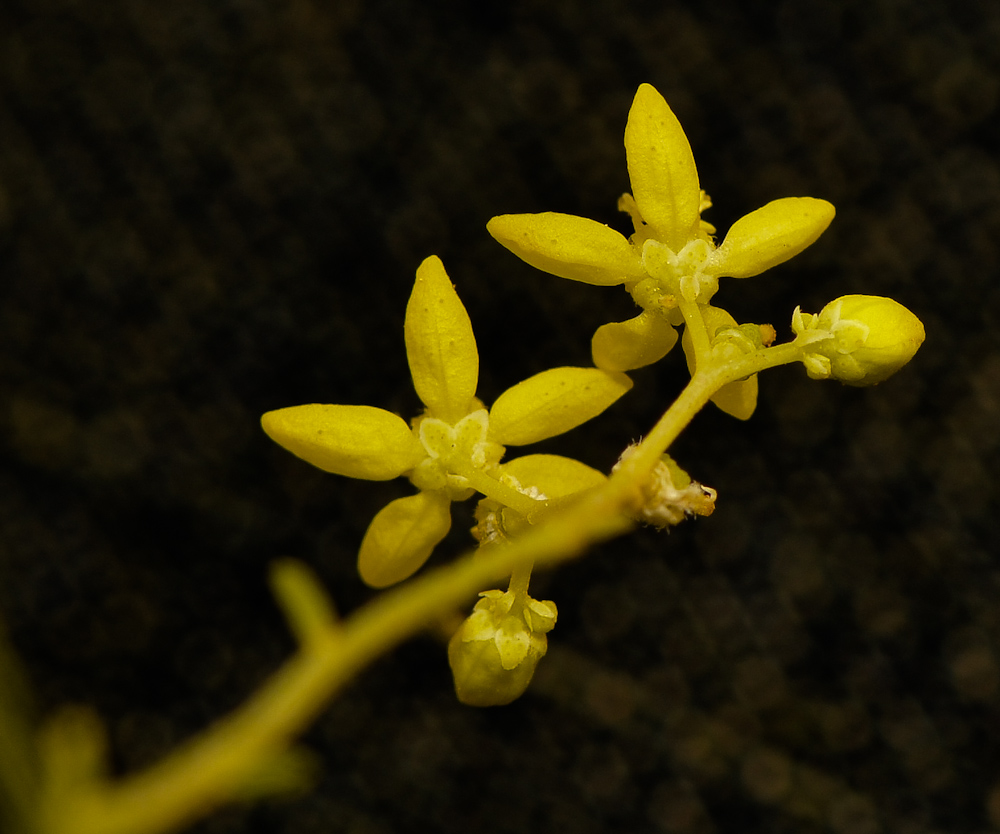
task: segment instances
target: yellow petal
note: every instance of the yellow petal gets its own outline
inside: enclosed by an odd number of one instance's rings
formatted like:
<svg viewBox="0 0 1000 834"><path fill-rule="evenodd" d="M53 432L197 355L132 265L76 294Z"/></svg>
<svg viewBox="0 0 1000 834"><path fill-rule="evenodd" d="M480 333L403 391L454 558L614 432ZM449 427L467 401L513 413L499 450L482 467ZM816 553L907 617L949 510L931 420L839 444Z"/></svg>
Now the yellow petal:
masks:
<svg viewBox="0 0 1000 834"><path fill-rule="evenodd" d="M716 406L729 415L741 420L748 420L755 411L758 393L758 384L757 375L755 374L748 378L730 383L722 387L711 399Z"/></svg>
<svg viewBox="0 0 1000 834"><path fill-rule="evenodd" d="M623 374L591 368L563 367L542 372L508 389L498 398L490 412L490 438L504 445L523 445L539 441L565 432L598 415L632 387L632 381Z"/></svg>
<svg viewBox="0 0 1000 834"><path fill-rule="evenodd" d="M654 230L654 237L677 251L698 234L701 193L696 166L689 142L678 120L661 95L650 84L642 84L636 93L629 115L625 133L625 145L632 190L640 215Z"/></svg>
<svg viewBox="0 0 1000 834"><path fill-rule="evenodd" d="M433 256L424 260L417 271L414 286L407 306L404 330L408 361L417 394L433 415L450 423L457 422L469 412L478 382L478 353L470 319L439 258Z"/></svg>
<svg viewBox="0 0 1000 834"><path fill-rule="evenodd" d="M420 492L414 495L392 501L377 514L365 534L358 557L358 569L363 581L374 588L383 588L408 578L424 564L434 548L447 535L451 524L449 499L440 492Z"/></svg>
<svg viewBox="0 0 1000 834"><path fill-rule="evenodd" d="M791 197L773 201L738 220L730 229L722 245L714 252L705 270L717 276L727 276L742 278L756 275L793 257L817 240L834 218L835 210L832 204L824 200L806 197Z"/></svg>
<svg viewBox="0 0 1000 834"><path fill-rule="evenodd" d="M500 469L503 474L512 476L524 487L536 487L549 499L561 497L600 485L607 479L603 473L577 460L557 455L541 454L534 454L516 458L501 465Z"/></svg>
<svg viewBox="0 0 1000 834"><path fill-rule="evenodd" d="M261 419L263 429L273 440L302 459L326 471L355 478L374 480L389 480L409 471L427 455L424 449L414 437L409 426L398 416L382 409L366 406L311 404L285 408L265 413Z"/></svg>
<svg viewBox="0 0 1000 834"><path fill-rule="evenodd" d="M522 214L502 215L491 219L487 225L488 232L505 247L530 265L561 277L590 284L606 286L621 284L626 280L637 280L645 276L638 255L625 237L609 227L592 220L571 215L549 212L537 214Z"/></svg>
<svg viewBox="0 0 1000 834"><path fill-rule="evenodd" d="M716 406L726 413L741 420L748 420L755 411L758 393L758 385L757 374L725 385L710 399ZM736 320L726 310L704 304L701 308L709 338L713 338L721 327L737 325ZM693 375L695 371L695 359L692 341L686 327L681 342L689 372Z"/></svg>
<svg viewBox="0 0 1000 834"><path fill-rule="evenodd" d="M610 371L628 371L655 363L669 352L677 341L679 335L662 314L646 310L628 321L605 324L597 330L592 340L592 353L594 364L599 368Z"/></svg>

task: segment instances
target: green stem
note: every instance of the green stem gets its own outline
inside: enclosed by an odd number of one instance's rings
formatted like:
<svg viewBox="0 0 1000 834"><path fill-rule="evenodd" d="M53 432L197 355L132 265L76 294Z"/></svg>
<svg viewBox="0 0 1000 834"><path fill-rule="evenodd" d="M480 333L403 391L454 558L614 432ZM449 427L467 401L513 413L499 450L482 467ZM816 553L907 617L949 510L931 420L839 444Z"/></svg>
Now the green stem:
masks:
<svg viewBox="0 0 1000 834"><path fill-rule="evenodd" d="M599 541L620 534L632 526L622 514L634 497L635 488L692 418L722 385L772 366L798 360L802 348L789 344L766 349L725 365L699 369L678 399L608 482L568 506L552 510L546 520L507 545L484 553L470 552L454 562L381 594L336 627L317 634L275 673L242 707L145 771L118 781L84 788L74 797L60 796L43 807L38 829L44 834L160 834L183 827L232 799L255 770L287 748L332 698L359 671L412 634L436 620L444 610L464 603L482 589L510 576L512 589L527 583L533 564L546 565L569 559ZM477 470L470 484L485 494L527 515L539 503Z"/></svg>
<svg viewBox="0 0 1000 834"><path fill-rule="evenodd" d="M147 770L112 784L95 786L72 798L63 796L45 808L39 829L45 834L159 834L181 828L230 800L254 769L288 747L334 695L363 668L409 636L439 618L442 611L461 603L510 574L525 576L533 563L550 564L573 557L595 542L624 532L631 525L618 515L622 489L595 490L568 509L553 512L546 524L533 528L511 544L484 554L473 551L448 565L385 592L356 612L325 638L319 636L285 663L242 707Z"/></svg>

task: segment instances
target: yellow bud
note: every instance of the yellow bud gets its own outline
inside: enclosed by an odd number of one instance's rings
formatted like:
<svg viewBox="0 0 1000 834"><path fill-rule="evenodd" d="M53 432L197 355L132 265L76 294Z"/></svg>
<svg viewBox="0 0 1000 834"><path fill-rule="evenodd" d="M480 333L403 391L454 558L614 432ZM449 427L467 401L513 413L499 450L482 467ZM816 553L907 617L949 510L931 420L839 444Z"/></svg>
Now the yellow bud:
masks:
<svg viewBox="0 0 1000 834"><path fill-rule="evenodd" d="M483 593L472 613L461 625L448 643L448 656L458 698L463 703L473 706L495 706L509 704L524 692L531 680L538 662L547 650L546 632L553 627L557 614L554 603L534 600L528 594L494 590Z"/></svg>
<svg viewBox="0 0 1000 834"><path fill-rule="evenodd" d="M460 630L451 639L448 646L448 659L452 670L457 697L463 703L470 706L501 706L511 703L523 694L532 678L540 656L529 656L517 666L510 670L503 668L499 651L494 641L463 641Z"/></svg>
<svg viewBox="0 0 1000 834"><path fill-rule="evenodd" d="M810 353L829 360L829 376L854 386L874 385L888 378L910 361L924 341L925 331L922 322L907 308L890 298L864 295L849 295L837 299L826 306L809 324L808 329L828 333L830 337L816 342Z"/></svg>

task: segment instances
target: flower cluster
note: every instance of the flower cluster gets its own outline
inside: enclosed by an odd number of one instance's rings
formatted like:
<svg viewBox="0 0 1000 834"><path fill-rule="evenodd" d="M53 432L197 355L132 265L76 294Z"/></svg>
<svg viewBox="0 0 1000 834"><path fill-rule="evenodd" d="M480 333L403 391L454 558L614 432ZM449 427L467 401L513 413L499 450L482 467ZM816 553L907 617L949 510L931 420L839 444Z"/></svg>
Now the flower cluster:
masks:
<svg viewBox="0 0 1000 834"><path fill-rule="evenodd" d="M450 503L469 498L478 490L507 506L528 507L538 501L528 488L504 477L499 463L508 445L525 445L561 434L600 414L632 386L625 374L592 368L561 367L537 374L502 393L489 411L475 395L478 384L478 353L470 319L439 259L431 256L420 265L407 307L404 328L406 351L416 392L427 409L409 425L396 414L372 406L309 404L270 411L261 418L264 431L284 448L325 471L360 479L387 480L406 475L419 492L391 502L376 515L362 541L357 565L362 578L373 587L385 587L405 579L418 570L451 528ZM584 487L592 484L588 467L565 464L568 490L578 474Z"/></svg>
<svg viewBox="0 0 1000 834"><path fill-rule="evenodd" d="M749 419L757 405L757 373L773 366L802 361L810 376L866 386L884 380L911 359L924 339L923 325L908 309L890 299L855 294L835 300L816 315L794 311L792 341L775 345L776 333L770 324L742 323L713 302L722 277L749 278L784 262L815 242L834 218L834 207L825 200L799 196L774 200L737 221L717 246L714 227L700 217L712 202L701 186L690 145L674 113L652 85L640 85L628 116L624 139L632 193L621 196L618 206L631 217L633 233L628 237L594 220L558 213L500 215L488 223L489 234L527 263L561 277L598 286L623 285L641 310L633 319L601 325L590 340L594 367L564 367L542 372L504 392L489 409L477 398L478 354L471 322L440 261L432 256L420 265L406 312L404 336L414 387L426 410L410 423L383 409L358 405L305 405L268 412L262 420L265 431L285 448L324 470L356 478L381 480L407 476L418 493L391 502L375 516L361 544L358 565L363 580L378 588L402 581L419 568L451 528L450 504L480 494L473 533L482 550L506 547L557 507L603 487L609 478L578 460L540 453L503 461L507 446L525 445L565 432L601 413L632 386L626 372L657 362L680 340L692 381L643 443L625 449L611 479L629 484L609 513L664 527L714 511L716 492L694 481L664 452L672 439L708 400L738 419ZM556 605L529 596L530 564L513 571L507 591L487 590L450 640L448 652L459 700L481 706L509 703L527 688L557 617Z"/></svg>
<svg viewBox="0 0 1000 834"><path fill-rule="evenodd" d="M596 221L559 213L501 215L492 219L487 227L492 236L527 263L558 276L597 285L624 285L642 311L629 321L609 323L598 329L592 340L592 356L597 367L624 372L659 361L677 342L676 326L687 319L684 306L697 305L707 313L710 340L722 326L736 324L726 311L709 307L720 277L752 277L793 257L815 241L834 218L834 208L828 201L806 197L788 197L771 202L735 222L719 247L713 242L714 227L701 219L701 212L712 204L700 185L692 150L681 125L661 95L650 84L642 84L634 97L625 132L625 146L632 193L623 195L618 204L632 219L635 233L629 238ZM756 405L756 379L735 382L712 399L725 412L746 420ZM696 365L694 348L686 347L690 365Z"/></svg>

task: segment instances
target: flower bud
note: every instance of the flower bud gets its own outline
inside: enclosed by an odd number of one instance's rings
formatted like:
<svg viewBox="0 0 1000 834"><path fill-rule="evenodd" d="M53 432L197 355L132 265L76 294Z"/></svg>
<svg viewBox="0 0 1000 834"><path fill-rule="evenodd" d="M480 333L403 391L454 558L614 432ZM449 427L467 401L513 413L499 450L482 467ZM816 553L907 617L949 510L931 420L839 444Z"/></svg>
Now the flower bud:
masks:
<svg viewBox="0 0 1000 834"><path fill-rule="evenodd" d="M822 309L818 315L812 316L796 311L792 329L801 336L806 335L812 343L803 358L810 376L817 378L833 378L854 386L874 385L888 378L910 361L925 339L923 323L908 309L890 298L864 295L848 295L835 300Z"/></svg>
<svg viewBox="0 0 1000 834"><path fill-rule="evenodd" d="M448 656L454 679L457 696L462 703L473 706L507 705L521 695L529 684L538 662L547 650L546 632L554 626L557 614L555 603L534 600L525 593L493 591L483 592L472 613L461 625L448 643Z"/></svg>

